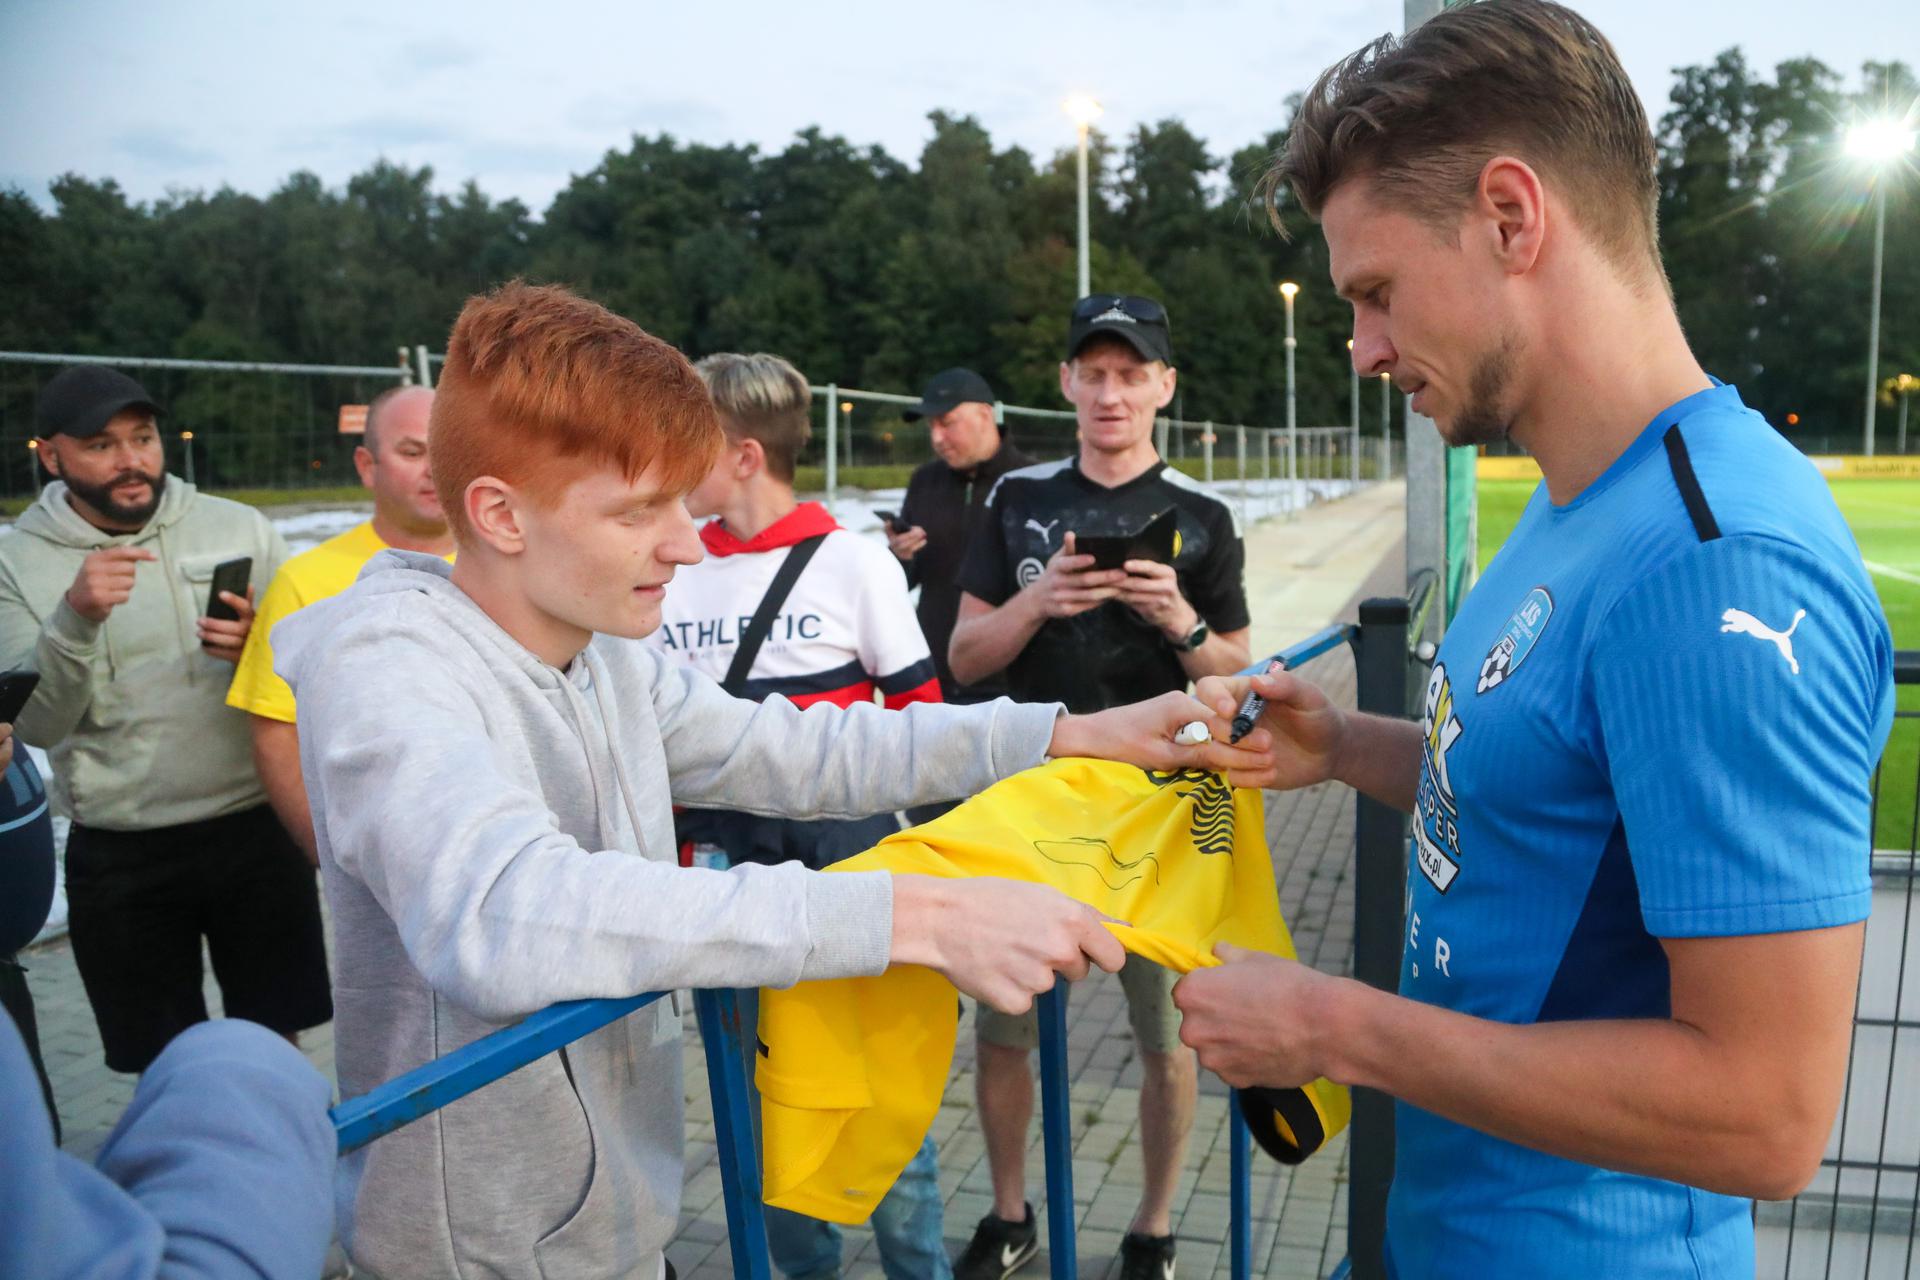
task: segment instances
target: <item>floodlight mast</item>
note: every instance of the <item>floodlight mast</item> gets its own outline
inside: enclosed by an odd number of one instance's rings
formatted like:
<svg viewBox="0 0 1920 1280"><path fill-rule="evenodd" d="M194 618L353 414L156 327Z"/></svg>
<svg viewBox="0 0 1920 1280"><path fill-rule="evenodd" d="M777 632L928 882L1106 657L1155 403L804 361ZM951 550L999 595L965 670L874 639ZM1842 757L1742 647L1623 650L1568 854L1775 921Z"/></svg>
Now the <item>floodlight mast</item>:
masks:
<svg viewBox="0 0 1920 1280"><path fill-rule="evenodd" d="M1888 175L1889 168L1915 148L1915 133L1902 121L1880 117L1856 123L1847 130L1844 146L1846 153L1871 165L1870 179L1875 220L1863 437L1863 453L1874 456L1878 381L1878 359Z"/></svg>
<svg viewBox="0 0 1920 1280"><path fill-rule="evenodd" d="M1063 108L1076 125L1077 139L1077 258L1076 299L1086 297L1090 292L1089 192L1089 134L1091 125L1103 114L1103 108L1097 100L1085 93L1076 93L1066 98Z"/></svg>

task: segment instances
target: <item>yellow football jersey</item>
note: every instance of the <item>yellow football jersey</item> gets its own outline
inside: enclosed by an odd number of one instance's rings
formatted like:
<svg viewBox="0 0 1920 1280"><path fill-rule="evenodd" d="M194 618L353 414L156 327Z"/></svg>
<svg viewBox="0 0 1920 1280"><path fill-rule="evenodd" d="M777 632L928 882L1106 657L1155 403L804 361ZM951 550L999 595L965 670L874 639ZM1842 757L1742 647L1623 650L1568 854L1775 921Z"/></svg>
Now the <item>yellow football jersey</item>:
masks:
<svg viewBox="0 0 1920 1280"><path fill-rule="evenodd" d="M1180 972L1218 963L1211 950L1222 942L1292 958L1295 952L1279 909L1259 792L1232 789L1220 775L1199 771L1153 772L1105 761L1059 760L1003 781L932 823L900 833L830 871L883 870L951 877L995 876L1048 884L1126 924L1109 926L1129 951ZM874 977L807 983L761 996L757 1080L762 1096L765 1200L770 1204L838 1223L864 1222L920 1146L940 1103L951 1063L958 1019L955 988L931 969L904 965ZM1351 1103L1345 1089L1322 1079L1302 1090L1260 1091L1244 1109L1262 1146L1282 1159L1302 1159L1348 1123Z"/></svg>

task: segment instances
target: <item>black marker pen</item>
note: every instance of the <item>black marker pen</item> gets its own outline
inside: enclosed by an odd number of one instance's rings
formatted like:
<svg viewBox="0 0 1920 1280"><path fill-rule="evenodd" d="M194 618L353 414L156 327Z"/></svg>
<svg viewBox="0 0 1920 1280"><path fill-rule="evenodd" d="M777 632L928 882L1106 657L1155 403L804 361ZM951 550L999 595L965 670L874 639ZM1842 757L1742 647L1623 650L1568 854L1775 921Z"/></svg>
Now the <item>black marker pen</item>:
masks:
<svg viewBox="0 0 1920 1280"><path fill-rule="evenodd" d="M1237 743L1250 733L1266 709L1266 701L1250 688L1249 693L1238 709L1232 722L1229 743ZM1284 662L1277 657L1270 661L1265 675L1271 675L1284 670Z"/></svg>

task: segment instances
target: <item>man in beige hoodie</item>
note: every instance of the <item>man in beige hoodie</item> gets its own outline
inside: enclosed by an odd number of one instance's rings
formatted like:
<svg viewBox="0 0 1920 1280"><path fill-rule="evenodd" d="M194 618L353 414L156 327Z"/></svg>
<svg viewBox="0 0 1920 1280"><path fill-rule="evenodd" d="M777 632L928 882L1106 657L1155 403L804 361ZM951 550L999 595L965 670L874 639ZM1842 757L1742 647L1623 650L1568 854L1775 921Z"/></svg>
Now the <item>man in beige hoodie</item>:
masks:
<svg viewBox="0 0 1920 1280"><path fill-rule="evenodd" d="M246 716L223 703L230 677L251 625L253 595L288 555L285 543L264 516L167 475L155 402L135 380L104 366L75 366L49 380L37 402L38 455L57 478L0 542L0 669L34 668L42 680L15 724L20 739L51 751L53 805L72 822L66 857L71 938L112 1070L141 1072L175 1034L205 1017L200 949L205 938L228 1015L249 1018L289 1037L332 1017L314 874L270 810L250 757ZM214 567L242 556L252 560L248 594L224 596L237 620L206 618Z"/></svg>

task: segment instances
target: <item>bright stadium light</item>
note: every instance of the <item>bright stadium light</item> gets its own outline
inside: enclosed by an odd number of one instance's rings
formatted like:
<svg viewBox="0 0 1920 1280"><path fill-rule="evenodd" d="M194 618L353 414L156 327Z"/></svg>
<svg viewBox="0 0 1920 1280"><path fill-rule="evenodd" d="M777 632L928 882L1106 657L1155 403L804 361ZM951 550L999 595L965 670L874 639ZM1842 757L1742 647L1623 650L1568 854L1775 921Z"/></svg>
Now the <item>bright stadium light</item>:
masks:
<svg viewBox="0 0 1920 1280"><path fill-rule="evenodd" d="M1103 106L1089 94L1075 93L1067 97L1063 103L1063 108L1079 129L1084 130L1090 127L1103 113Z"/></svg>
<svg viewBox="0 0 1920 1280"><path fill-rule="evenodd" d="M1916 137L1914 130L1907 128L1903 122L1887 118L1880 118L1856 123L1847 130L1845 148L1848 154L1857 158L1883 162L1905 155L1914 149Z"/></svg>

